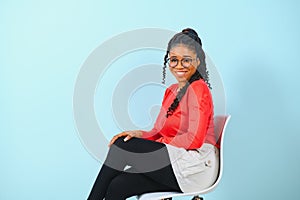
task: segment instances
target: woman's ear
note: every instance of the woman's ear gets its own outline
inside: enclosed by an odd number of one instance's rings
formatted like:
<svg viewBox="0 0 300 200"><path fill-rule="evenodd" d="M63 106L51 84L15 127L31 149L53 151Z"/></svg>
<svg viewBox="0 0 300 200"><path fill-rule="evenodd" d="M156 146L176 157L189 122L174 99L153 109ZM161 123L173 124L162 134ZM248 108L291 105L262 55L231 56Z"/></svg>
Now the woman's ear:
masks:
<svg viewBox="0 0 300 200"><path fill-rule="evenodd" d="M196 62L197 60L197 66L201 65L200 64L200 60L197 56Z"/></svg>

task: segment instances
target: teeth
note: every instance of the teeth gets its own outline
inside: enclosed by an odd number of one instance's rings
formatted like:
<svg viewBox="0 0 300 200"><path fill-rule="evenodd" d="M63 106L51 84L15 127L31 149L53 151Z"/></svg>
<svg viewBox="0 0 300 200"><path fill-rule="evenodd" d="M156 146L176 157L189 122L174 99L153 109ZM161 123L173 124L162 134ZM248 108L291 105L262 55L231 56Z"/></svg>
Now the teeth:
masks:
<svg viewBox="0 0 300 200"><path fill-rule="evenodd" d="M179 75L184 75L185 72L175 72Z"/></svg>

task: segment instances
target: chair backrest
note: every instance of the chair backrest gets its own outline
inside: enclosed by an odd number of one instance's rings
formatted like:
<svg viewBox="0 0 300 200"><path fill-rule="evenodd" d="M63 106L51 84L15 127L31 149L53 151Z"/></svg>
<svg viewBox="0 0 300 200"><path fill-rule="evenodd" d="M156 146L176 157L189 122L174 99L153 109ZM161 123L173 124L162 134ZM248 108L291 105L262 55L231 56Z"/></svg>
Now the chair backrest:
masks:
<svg viewBox="0 0 300 200"><path fill-rule="evenodd" d="M221 145L221 143L223 140L222 135L223 137L223 134L226 124L229 120L230 119L230 115L218 115L214 117L214 129L216 140L217 145L220 149Z"/></svg>
<svg viewBox="0 0 300 200"><path fill-rule="evenodd" d="M214 117L214 130L216 138L217 146L218 146L220 150L219 155L220 153L219 171L218 177L216 181L211 187L207 188L207 190L205 193L210 191L214 189L219 183L221 179L223 172L223 155L224 145L223 147L225 132L226 128L229 121L231 117L231 115L218 115Z"/></svg>

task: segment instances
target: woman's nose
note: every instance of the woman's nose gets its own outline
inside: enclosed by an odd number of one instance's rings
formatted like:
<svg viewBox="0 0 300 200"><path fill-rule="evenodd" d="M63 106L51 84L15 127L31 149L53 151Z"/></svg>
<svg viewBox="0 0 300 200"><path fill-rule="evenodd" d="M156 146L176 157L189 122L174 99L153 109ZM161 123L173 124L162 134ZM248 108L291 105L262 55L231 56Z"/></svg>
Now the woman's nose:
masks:
<svg viewBox="0 0 300 200"><path fill-rule="evenodd" d="M178 63L176 67L175 68L183 69L185 67L183 67L181 62L179 60Z"/></svg>

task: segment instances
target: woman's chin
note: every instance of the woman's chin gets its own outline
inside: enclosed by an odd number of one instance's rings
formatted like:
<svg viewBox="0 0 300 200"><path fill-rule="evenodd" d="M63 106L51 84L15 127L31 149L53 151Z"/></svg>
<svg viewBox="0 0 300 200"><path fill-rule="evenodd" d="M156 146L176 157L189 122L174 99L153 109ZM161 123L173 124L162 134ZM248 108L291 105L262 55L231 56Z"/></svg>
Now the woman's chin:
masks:
<svg viewBox="0 0 300 200"><path fill-rule="evenodd" d="M180 78L176 77L176 81L177 79L178 83L185 84L187 81L187 79L183 77L184 78Z"/></svg>

